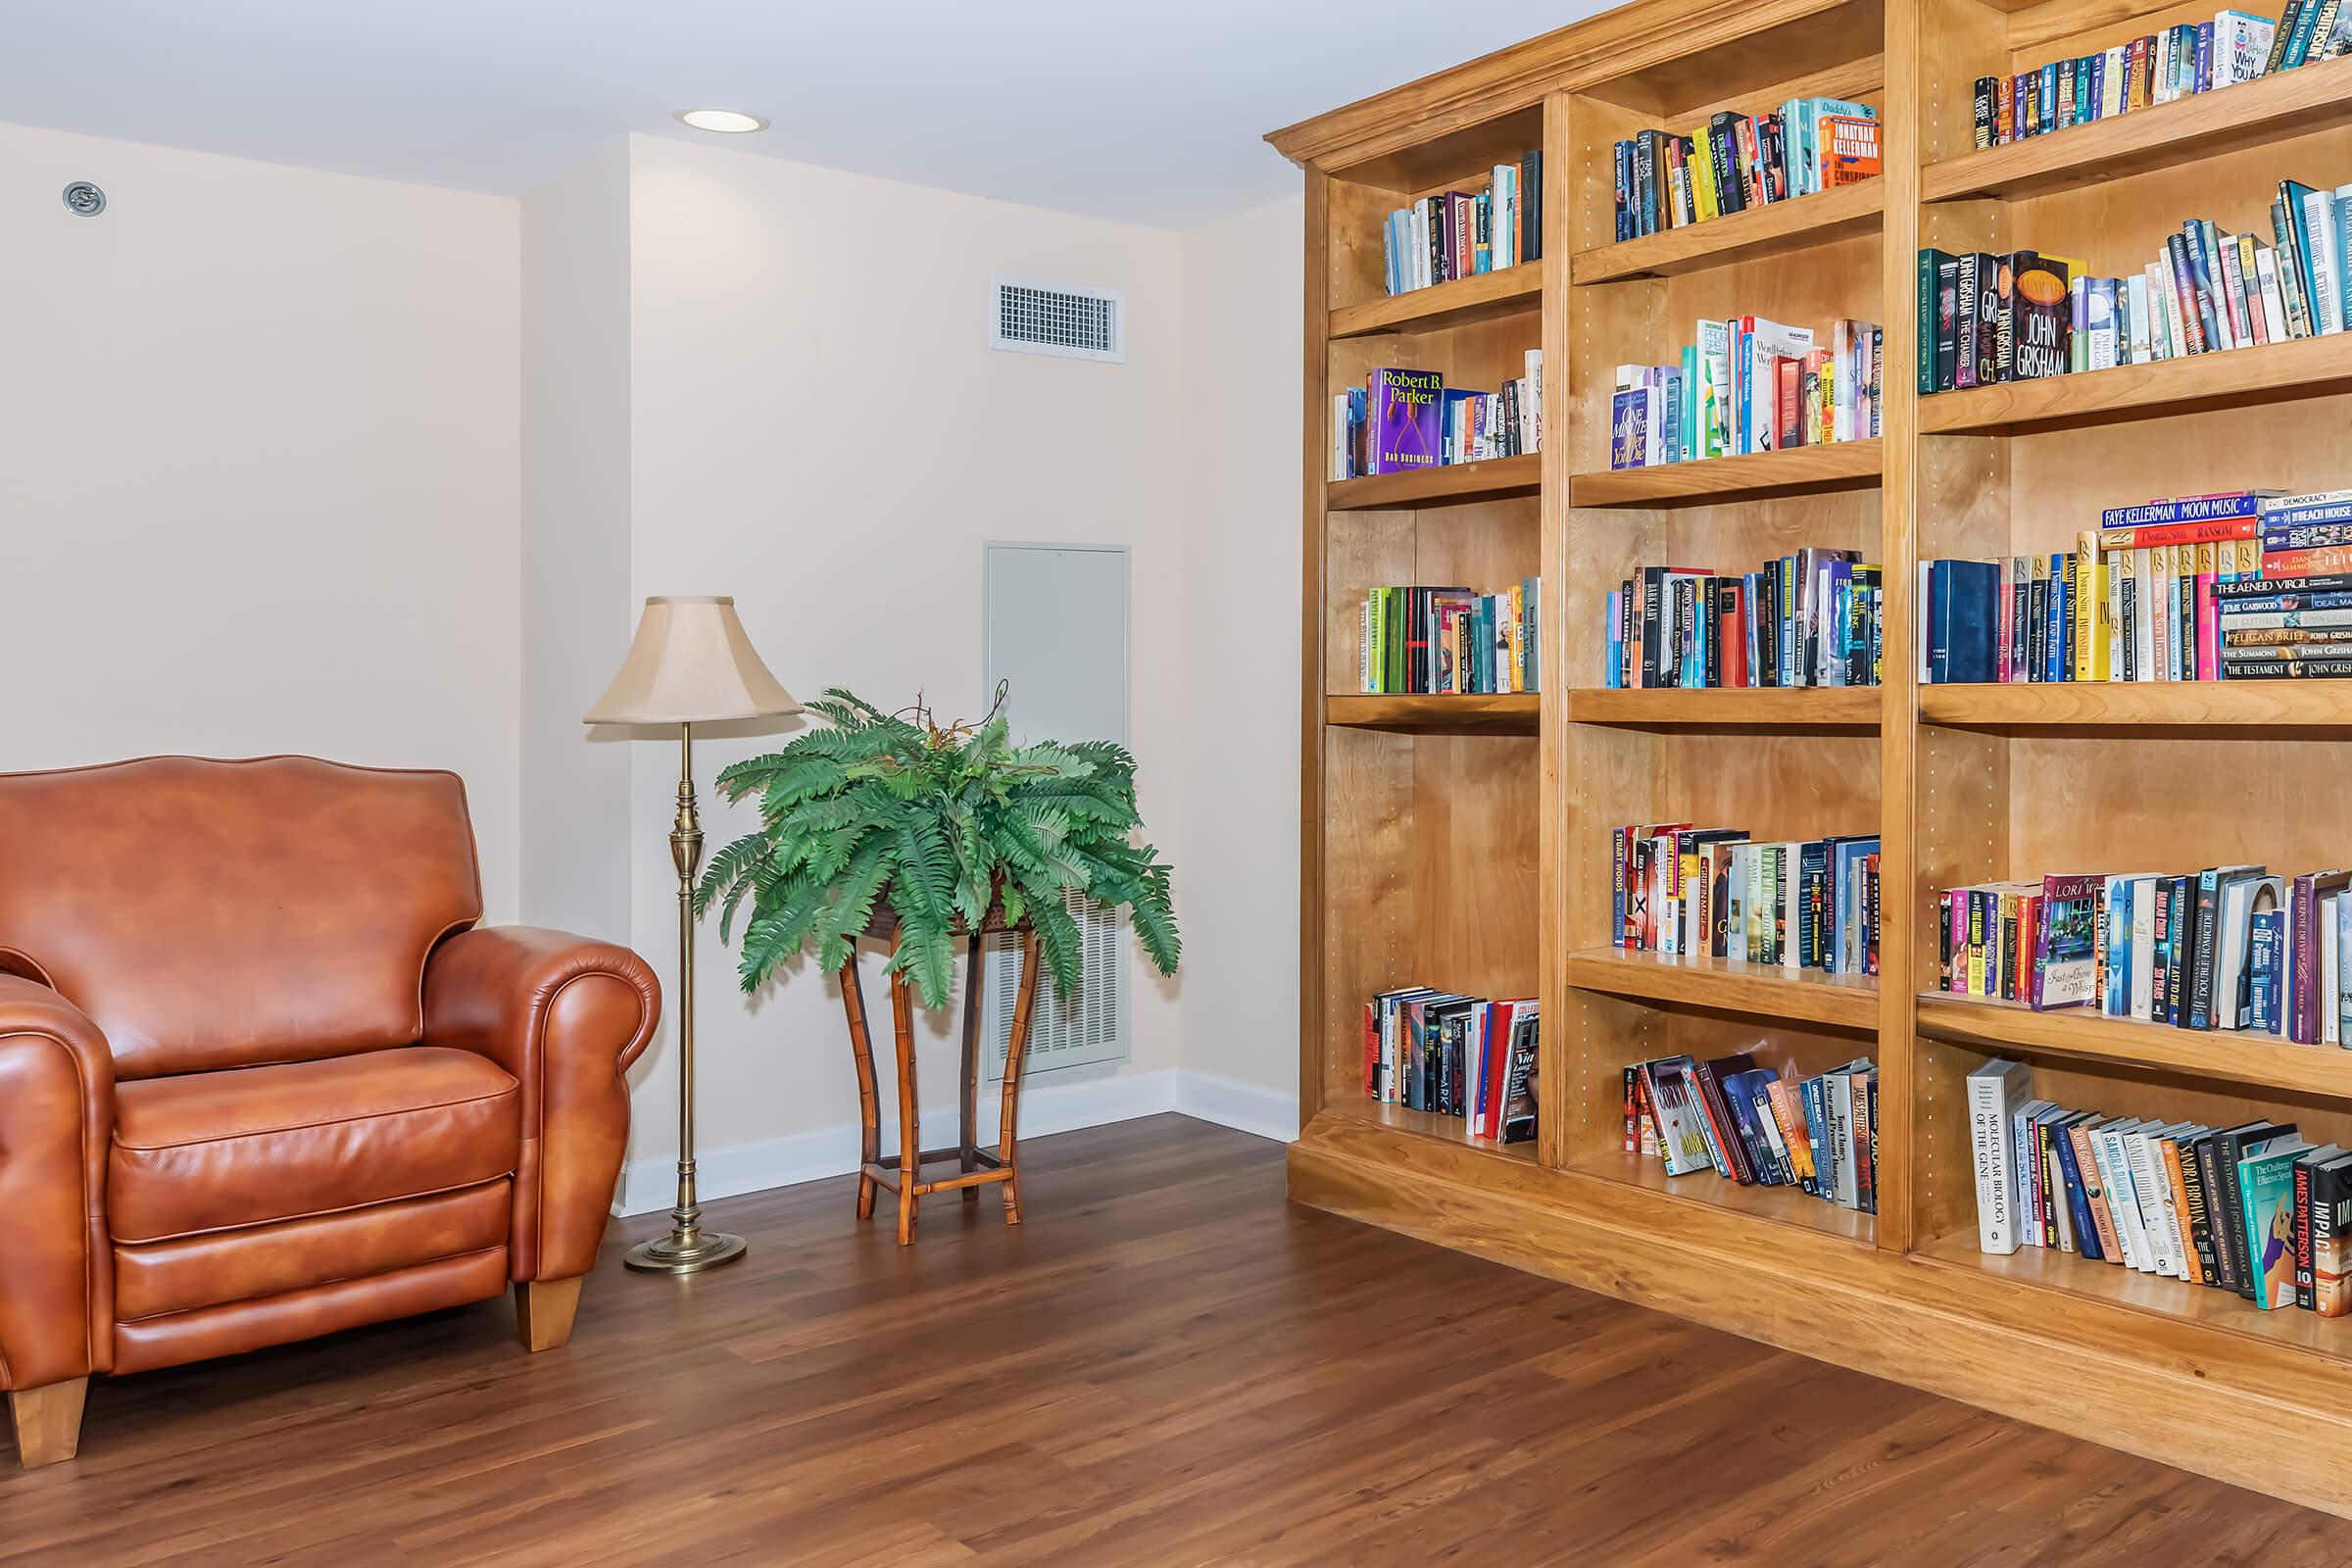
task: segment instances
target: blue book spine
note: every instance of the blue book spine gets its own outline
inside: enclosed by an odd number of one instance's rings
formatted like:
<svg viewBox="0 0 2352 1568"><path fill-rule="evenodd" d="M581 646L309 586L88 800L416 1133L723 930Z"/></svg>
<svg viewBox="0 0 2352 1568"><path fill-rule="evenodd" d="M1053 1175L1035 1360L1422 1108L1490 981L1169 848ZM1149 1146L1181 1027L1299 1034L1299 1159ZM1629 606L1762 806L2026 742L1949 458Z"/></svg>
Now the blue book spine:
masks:
<svg viewBox="0 0 2352 1568"><path fill-rule="evenodd" d="M2105 989L2102 1011L2109 1017L2129 1016L2131 990L2130 961L2132 915L2132 881L2118 878L2111 885L2106 915L2107 922Z"/></svg>
<svg viewBox="0 0 2352 1568"><path fill-rule="evenodd" d="M1761 616L1758 611L1758 595L1761 578L1759 573L1746 573L1742 579L1742 627L1745 640L1745 666L1748 686L1759 686L1763 684L1761 672Z"/></svg>
<svg viewBox="0 0 2352 1568"><path fill-rule="evenodd" d="M2284 911L2272 910L2253 915L2250 925L2248 963L2252 973L2249 985L2249 1030L2275 1036L2282 1033L2279 1007L2282 942Z"/></svg>
<svg viewBox="0 0 2352 1568"><path fill-rule="evenodd" d="M2352 522L2352 501L2343 502L2314 503L2303 506L2274 509L2263 514L2262 524L2265 529L2308 523Z"/></svg>
<svg viewBox="0 0 2352 1568"><path fill-rule="evenodd" d="M2261 497L2250 493L2234 493L2221 496L2180 501L2153 502L2102 511L2100 526L2104 529L2176 522L2215 520L2256 515L2260 511Z"/></svg>
<svg viewBox="0 0 2352 1568"><path fill-rule="evenodd" d="M1632 202L1632 171L1634 144L1630 141L1620 140L1614 146L1615 210L1614 238L1621 242L1636 237Z"/></svg>
<svg viewBox="0 0 2352 1568"><path fill-rule="evenodd" d="M2041 71L2041 82L2038 108L2039 129L2045 133L2056 128L2057 81L2057 66L2054 61L2044 65Z"/></svg>
<svg viewBox="0 0 2352 1568"><path fill-rule="evenodd" d="M2064 1127L2053 1130L2052 1142L2064 1186L2077 1248L2082 1257L2097 1260L2105 1260L2087 1201L2084 1185L2071 1138Z"/></svg>
<svg viewBox="0 0 2352 1568"><path fill-rule="evenodd" d="M2211 82L2213 30L2210 23L2197 24L2193 66L2194 75L2192 90L2199 93L2210 89Z"/></svg>
<svg viewBox="0 0 2352 1568"><path fill-rule="evenodd" d="M2107 75L2107 58L2103 50L2100 54L2090 57L2090 74L2091 84L2088 111L2084 118L2094 121L2101 118Z"/></svg>
<svg viewBox="0 0 2352 1568"><path fill-rule="evenodd" d="M2234 612L2256 613L2284 612L2294 610L2335 610L2352 609L2352 593L2282 594L2244 599L2230 599L2221 602L2221 612L2226 616Z"/></svg>

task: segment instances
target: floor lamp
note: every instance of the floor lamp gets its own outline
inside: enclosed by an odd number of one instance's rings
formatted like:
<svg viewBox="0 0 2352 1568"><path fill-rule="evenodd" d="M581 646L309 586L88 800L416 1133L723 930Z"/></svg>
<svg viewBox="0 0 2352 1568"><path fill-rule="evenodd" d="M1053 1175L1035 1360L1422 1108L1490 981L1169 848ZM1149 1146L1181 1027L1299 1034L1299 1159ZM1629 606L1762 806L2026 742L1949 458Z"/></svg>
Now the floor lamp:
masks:
<svg viewBox="0 0 2352 1568"><path fill-rule="evenodd" d="M744 1238L701 1229L694 1150L695 1055L693 892L703 851L692 770L692 724L797 713L802 707L771 674L751 645L729 597L652 597L647 600L630 648L612 685L585 717L586 724L678 725L680 766L675 814L669 840L677 874L679 968L674 1009L679 1047L679 1150L672 1230L665 1236L641 1243L623 1255L627 1267L641 1271L688 1274L723 1264L745 1255Z"/></svg>

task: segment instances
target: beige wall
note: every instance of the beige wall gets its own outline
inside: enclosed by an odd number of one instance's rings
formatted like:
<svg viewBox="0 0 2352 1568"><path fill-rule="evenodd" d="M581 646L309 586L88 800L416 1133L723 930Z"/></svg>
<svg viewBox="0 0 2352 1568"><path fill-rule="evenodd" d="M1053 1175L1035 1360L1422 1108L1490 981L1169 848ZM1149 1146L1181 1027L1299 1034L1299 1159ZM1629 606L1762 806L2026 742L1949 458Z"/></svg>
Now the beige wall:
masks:
<svg viewBox="0 0 2352 1568"><path fill-rule="evenodd" d="M1215 1000L1185 1014L1184 1066L1209 1083L1237 1083L1296 1099L1298 1082L1299 514L1302 198L1292 198L1180 235L1190 356L1185 403L1191 412L1182 542L1190 633L1200 649L1247 650L1249 657L1200 659L1184 682L1181 754L1188 850L1183 890L1196 914L1187 931L1187 996Z"/></svg>
<svg viewBox="0 0 2352 1568"><path fill-rule="evenodd" d="M491 916L513 919L518 906L517 208L514 202L0 124L0 767L44 768L165 751L235 756L291 751L378 764L450 766L467 782ZM96 220L68 213L59 191L74 178L100 183L111 204Z"/></svg>
<svg viewBox="0 0 2352 1568"><path fill-rule="evenodd" d="M630 269L627 142L616 139L521 203L521 418L520 746L522 919L625 944L631 935L628 745L621 737L590 737L580 721L623 659L632 626L630 560Z"/></svg>
<svg viewBox="0 0 2352 1568"><path fill-rule="evenodd" d="M0 289L28 302L11 358L42 374L0 376L0 620L10 767L63 764L160 749L237 754L284 749L460 770L472 796L491 912L630 941L671 975L675 886L664 844L676 755L666 741L593 738L576 720L616 664L643 595L729 591L777 674L805 696L838 683L893 704L925 692L943 716L981 710L980 544L991 539L1115 541L1133 550L1134 732L1148 830L1175 863L1187 967L1175 983L1137 970L1130 1064L1053 1075L1031 1130L1176 1105L1269 1130L1287 1127L1296 1077L1297 201L1183 234L1075 218L661 139L618 140L519 203L0 126ZM755 1000L733 991L733 955L702 932L705 1167L713 1193L842 1167L857 1109L834 984L805 968ZM984 323L992 271L1120 289L1130 312L1124 366L992 352ZM666 1030L636 1076L632 1180L659 1188L674 1149L674 1062ZM925 1100L952 1099L946 1017L926 1020ZM76 176L106 185L114 206L97 220L68 215L56 191ZM702 779L772 737L710 735L697 752ZM713 847L750 824L705 795Z"/></svg>
<svg viewBox="0 0 2352 1568"><path fill-rule="evenodd" d="M1180 792L1185 692L1204 654L1185 620L1182 270L1173 235L660 139L631 141L634 592L735 595L750 635L784 684L805 696L840 684L890 708L926 694L942 717L982 711L980 564L989 538L1127 543L1134 575L1134 734L1146 822L1181 869L1189 848ZM733 955L703 930L701 1143L718 1149L854 1126L857 1104L836 984L801 962L787 982L748 1001L733 990ZM992 270L1115 288L1127 296L1127 362L1121 367L991 351L985 332ZM641 952L665 953L674 941L674 878L661 835L676 775L673 746L636 746L634 935ZM1138 975L1128 1073L1176 1067L1182 1053L1178 983ZM637 1154L672 1150L673 1067L666 1030L638 1085ZM932 1104L953 1102L949 1014L926 1018L920 1076ZM702 777L772 741L714 738L697 749ZM714 848L754 824L755 814L711 803L705 821Z"/></svg>

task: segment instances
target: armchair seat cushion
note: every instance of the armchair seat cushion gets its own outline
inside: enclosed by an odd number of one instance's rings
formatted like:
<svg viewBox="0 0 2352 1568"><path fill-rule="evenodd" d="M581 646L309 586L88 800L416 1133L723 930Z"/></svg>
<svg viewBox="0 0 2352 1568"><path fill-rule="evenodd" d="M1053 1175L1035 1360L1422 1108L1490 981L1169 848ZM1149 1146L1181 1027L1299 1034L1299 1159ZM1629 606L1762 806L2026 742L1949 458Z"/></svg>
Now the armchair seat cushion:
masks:
<svg viewBox="0 0 2352 1568"><path fill-rule="evenodd" d="M315 1060L137 1080L118 1085L115 1133L109 1154L108 1211L113 1239L122 1243L153 1242L350 1209L467 1187L514 1173L520 1154L521 1099L515 1078L480 1054L448 1048L411 1047Z"/></svg>

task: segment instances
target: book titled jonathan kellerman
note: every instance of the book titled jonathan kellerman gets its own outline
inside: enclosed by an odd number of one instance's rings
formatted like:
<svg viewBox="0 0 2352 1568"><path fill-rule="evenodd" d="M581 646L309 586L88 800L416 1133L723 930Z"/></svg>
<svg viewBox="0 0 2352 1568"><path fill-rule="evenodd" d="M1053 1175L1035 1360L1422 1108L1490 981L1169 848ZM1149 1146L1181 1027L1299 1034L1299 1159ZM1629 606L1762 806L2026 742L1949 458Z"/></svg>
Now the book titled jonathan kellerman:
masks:
<svg viewBox="0 0 2352 1568"><path fill-rule="evenodd" d="M1368 471L1373 474L1396 473L1441 463L1443 381L1440 372L1382 368L1373 371L1369 383L1373 416L1373 441Z"/></svg>

